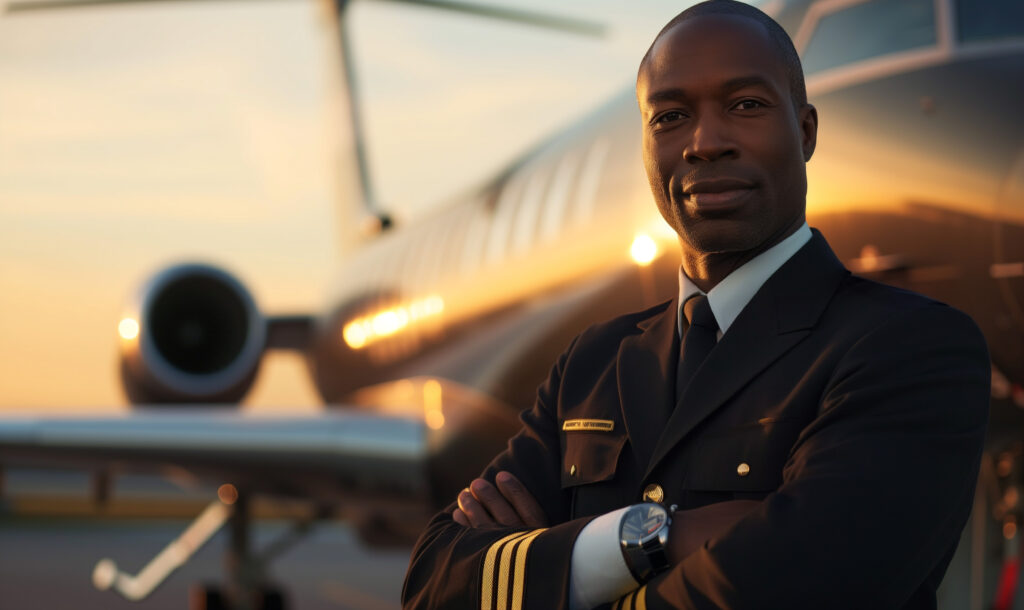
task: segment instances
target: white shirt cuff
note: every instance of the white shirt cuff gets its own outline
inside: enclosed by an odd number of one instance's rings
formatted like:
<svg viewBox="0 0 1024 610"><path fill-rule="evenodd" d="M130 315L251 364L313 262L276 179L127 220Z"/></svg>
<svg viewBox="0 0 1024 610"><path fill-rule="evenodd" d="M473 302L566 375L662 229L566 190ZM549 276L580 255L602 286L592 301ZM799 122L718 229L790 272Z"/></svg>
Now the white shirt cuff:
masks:
<svg viewBox="0 0 1024 610"><path fill-rule="evenodd" d="M596 606L616 600L639 586L625 562L620 547L620 523L622 515L629 507L625 507L598 517L585 526L576 539L571 556L569 610L588 610Z"/></svg>

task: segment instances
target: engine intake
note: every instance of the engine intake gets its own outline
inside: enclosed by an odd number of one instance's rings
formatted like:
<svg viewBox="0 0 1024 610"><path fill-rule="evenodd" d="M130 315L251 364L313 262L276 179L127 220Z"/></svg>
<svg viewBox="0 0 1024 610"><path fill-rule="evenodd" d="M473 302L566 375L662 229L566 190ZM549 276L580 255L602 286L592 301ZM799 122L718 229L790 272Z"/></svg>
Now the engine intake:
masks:
<svg viewBox="0 0 1024 610"><path fill-rule="evenodd" d="M185 403L238 402L244 397L254 381L267 340L267 323L250 294L238 280L223 270L205 264L181 264L161 271L146 282L124 316L137 322L137 332L122 337L120 352L122 386L132 404L180 402Z"/></svg>

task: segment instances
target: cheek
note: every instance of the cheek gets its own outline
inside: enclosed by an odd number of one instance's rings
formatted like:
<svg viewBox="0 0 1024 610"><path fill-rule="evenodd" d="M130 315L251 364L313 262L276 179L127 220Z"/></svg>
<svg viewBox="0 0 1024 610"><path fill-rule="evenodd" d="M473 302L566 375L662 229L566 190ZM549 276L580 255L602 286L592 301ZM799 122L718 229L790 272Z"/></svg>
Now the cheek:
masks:
<svg viewBox="0 0 1024 610"><path fill-rule="evenodd" d="M648 138L644 138L643 145L643 161L645 170L649 183L656 193L660 191L667 191L667 184L671 176L671 168L666 166L662 161L662 157L661 152L653 139Z"/></svg>
<svg viewBox="0 0 1024 610"><path fill-rule="evenodd" d="M772 182L780 188L787 190L797 186L804 171L805 162L803 156L803 151L799 140L794 139L790 133L780 133L774 142L762 142L757 155L763 168Z"/></svg>
<svg viewBox="0 0 1024 610"><path fill-rule="evenodd" d="M642 139L642 159L645 171L650 178L657 171L657 152L653 142L646 134Z"/></svg>

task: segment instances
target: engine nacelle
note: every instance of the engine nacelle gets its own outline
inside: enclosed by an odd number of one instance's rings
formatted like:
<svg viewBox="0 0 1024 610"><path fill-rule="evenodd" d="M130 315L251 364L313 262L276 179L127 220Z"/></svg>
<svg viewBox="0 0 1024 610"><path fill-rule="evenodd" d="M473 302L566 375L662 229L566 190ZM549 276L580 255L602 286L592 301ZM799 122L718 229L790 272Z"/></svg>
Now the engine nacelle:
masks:
<svg viewBox="0 0 1024 610"><path fill-rule="evenodd" d="M120 325L120 369L123 388L131 403L235 403L241 400L250 388L256 376L267 339L267 324L249 293L239 281L223 270L205 264L182 264L160 271L144 285L122 318Z"/></svg>

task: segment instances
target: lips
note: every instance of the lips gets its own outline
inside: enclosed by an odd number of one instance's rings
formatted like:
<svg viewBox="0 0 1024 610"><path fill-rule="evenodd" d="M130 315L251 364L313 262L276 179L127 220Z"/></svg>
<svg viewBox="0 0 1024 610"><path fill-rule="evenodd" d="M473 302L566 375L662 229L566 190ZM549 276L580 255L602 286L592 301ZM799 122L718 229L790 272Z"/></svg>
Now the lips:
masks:
<svg viewBox="0 0 1024 610"><path fill-rule="evenodd" d="M742 205L744 198L756 187L751 181L733 178L715 178L698 180L686 183L682 188L687 203L701 212L727 211Z"/></svg>

